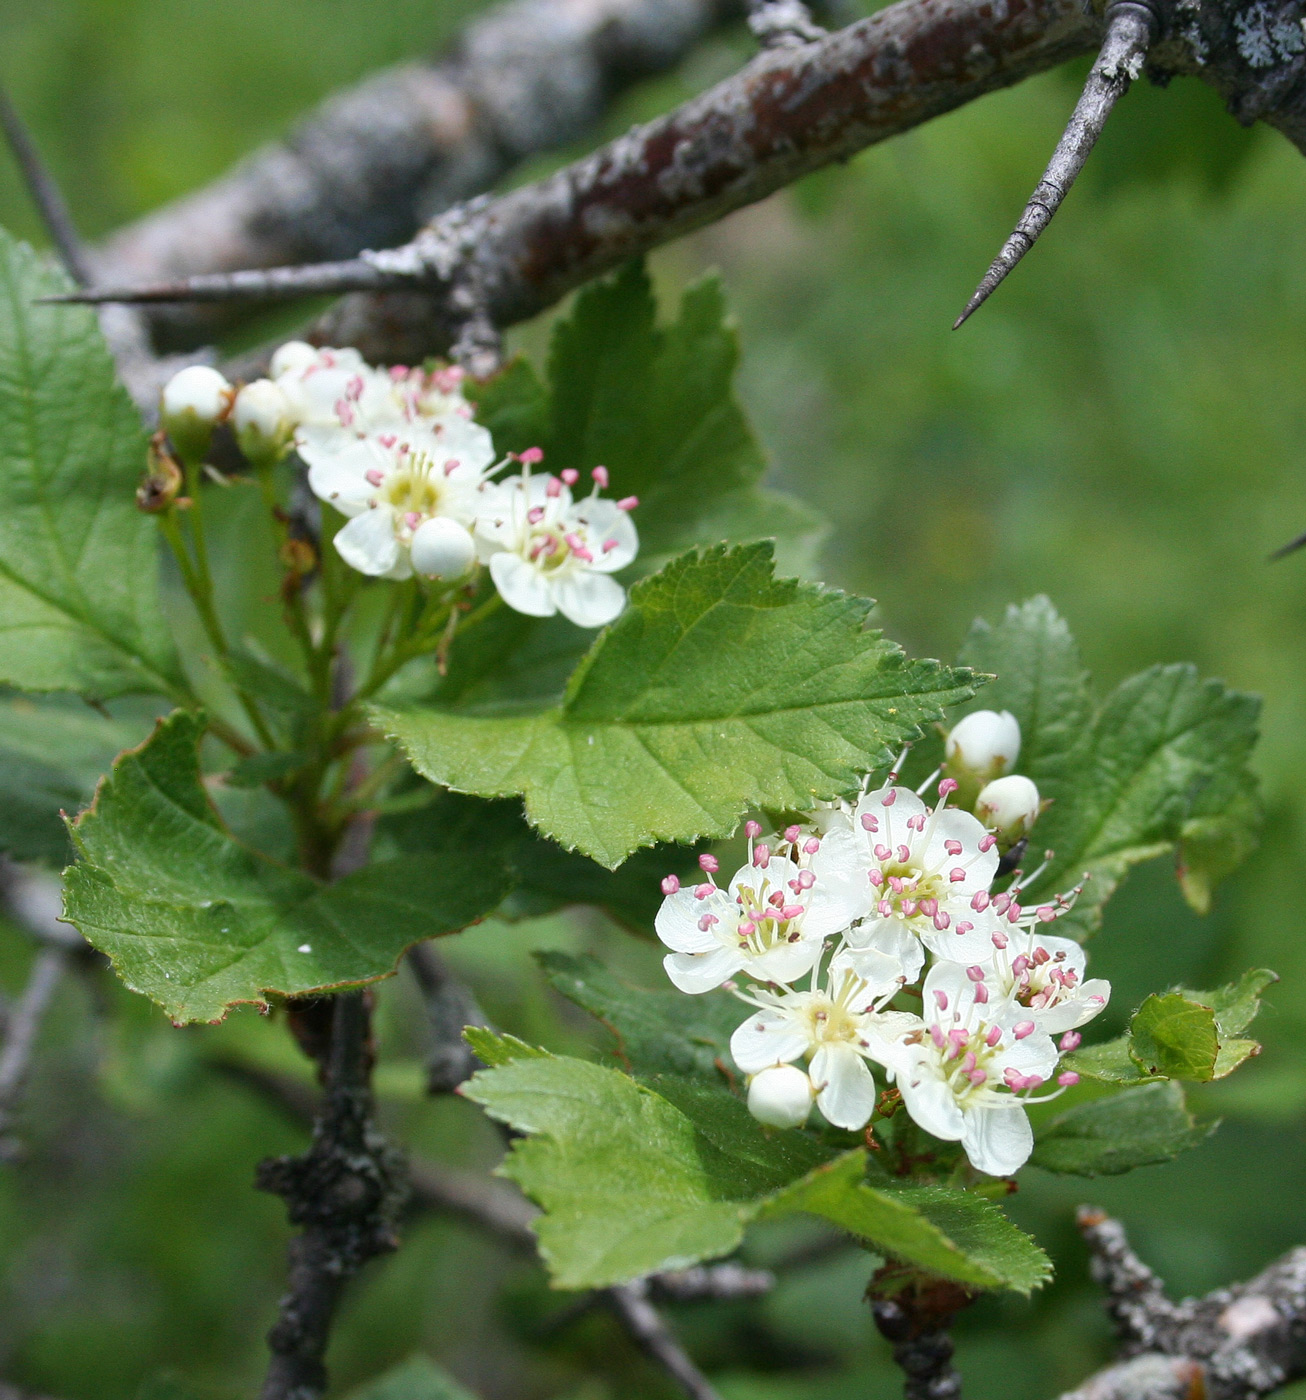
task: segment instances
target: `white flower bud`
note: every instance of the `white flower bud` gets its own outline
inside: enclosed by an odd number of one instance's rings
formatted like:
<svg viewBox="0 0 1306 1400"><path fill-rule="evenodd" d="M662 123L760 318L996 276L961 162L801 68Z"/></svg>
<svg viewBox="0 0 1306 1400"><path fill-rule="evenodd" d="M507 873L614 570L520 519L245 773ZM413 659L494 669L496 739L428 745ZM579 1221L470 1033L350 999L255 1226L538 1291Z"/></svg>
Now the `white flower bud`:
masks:
<svg viewBox="0 0 1306 1400"><path fill-rule="evenodd" d="M1021 733L1018 721L1007 711L979 710L961 719L948 735L946 743L946 760L950 770L962 769L977 782L982 784L1010 772L1018 757L1021 745ZM954 772L953 776L960 779L964 774Z"/></svg>
<svg viewBox="0 0 1306 1400"><path fill-rule="evenodd" d="M809 1076L802 1070L792 1065L782 1065L765 1069L753 1076L748 1089L748 1107L753 1116L765 1124L780 1128L794 1128L804 1125L809 1115L813 1097Z"/></svg>
<svg viewBox="0 0 1306 1400"><path fill-rule="evenodd" d="M270 379L260 379L243 386L236 395L231 418L240 449L247 459L256 466L270 466L280 458L288 444L295 425L290 403L282 389Z"/></svg>
<svg viewBox="0 0 1306 1400"><path fill-rule="evenodd" d="M987 784L981 791L976 802L975 815L989 828L997 833L1001 841L1012 844L1028 833L1040 811L1040 798L1036 785L1024 775L1015 774L999 778Z"/></svg>
<svg viewBox="0 0 1306 1400"><path fill-rule="evenodd" d="M469 570L476 557L476 545L471 533L462 525L449 517L435 516L422 522L412 536L411 559L414 571L422 576L454 579L460 577Z"/></svg>
<svg viewBox="0 0 1306 1400"><path fill-rule="evenodd" d="M316 361L319 353L314 347L303 341L292 341L284 344L275 351L270 362L270 374L275 379L284 375L303 371Z"/></svg>
<svg viewBox="0 0 1306 1400"><path fill-rule="evenodd" d="M207 451L214 427L229 411L233 393L231 385L218 371L210 367L197 365L183 369L173 376L164 387L161 400L161 423L183 460L194 462L201 460Z"/></svg>

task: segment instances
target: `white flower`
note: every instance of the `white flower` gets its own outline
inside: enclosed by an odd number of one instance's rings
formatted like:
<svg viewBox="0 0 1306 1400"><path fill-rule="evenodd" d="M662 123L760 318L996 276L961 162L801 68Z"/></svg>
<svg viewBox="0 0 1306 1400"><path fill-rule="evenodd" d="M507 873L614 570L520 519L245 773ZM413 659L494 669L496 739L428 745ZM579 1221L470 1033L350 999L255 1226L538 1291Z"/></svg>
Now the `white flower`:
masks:
<svg viewBox="0 0 1306 1400"><path fill-rule="evenodd" d="M956 724L948 735L945 748L947 767L956 776L965 776L980 785L1010 772L1018 757L1021 745L1021 733L1018 721L1007 711L978 710L964 717Z"/></svg>
<svg viewBox="0 0 1306 1400"><path fill-rule="evenodd" d="M749 1080L747 1105L753 1116L769 1126L784 1128L802 1127L808 1117L813 1099L812 1085L807 1073L791 1065L779 1065L763 1069Z"/></svg>
<svg viewBox="0 0 1306 1400"><path fill-rule="evenodd" d="M873 1043L871 1051L895 1081L910 1117L928 1132L945 1141L960 1141L973 1167L995 1176L1009 1176L1025 1163L1033 1148L1033 1136L1021 1097L1041 1086L1054 1072L1059 1053L1049 1035L1001 997L983 968L939 961L926 977L923 992L923 1017L908 1034L887 1043Z"/></svg>
<svg viewBox="0 0 1306 1400"><path fill-rule="evenodd" d="M336 434L396 426L402 419L401 407L392 393L388 373L368 365L356 349L325 347L317 350L301 342L289 342L273 355L270 368L273 378L286 397L296 426L317 435L317 441L328 445Z"/></svg>
<svg viewBox="0 0 1306 1400"><path fill-rule="evenodd" d="M409 578L415 569L409 552L423 524L442 517L467 535L455 551L467 557L473 548L470 532L481 503L481 490L493 455L487 434L475 425L455 417L427 427L412 427L402 434L386 433L321 441L300 440L298 450L309 466L308 481L313 492L349 519L335 536L335 546L348 564L366 574L397 579ZM448 558L457 531L442 526L441 558Z"/></svg>
<svg viewBox="0 0 1306 1400"><path fill-rule="evenodd" d="M875 1052L873 1043L907 1033L918 1021L906 1013L881 1011L882 1005L899 990L899 981L877 986L862 979L835 958L824 985L820 990L772 992L763 988L743 997L759 1009L732 1034L731 1054L741 1071L760 1075L775 1066L809 1057L809 1076L818 1107L831 1125L855 1131L866 1125L877 1101L874 1079L866 1062Z"/></svg>
<svg viewBox="0 0 1306 1400"><path fill-rule="evenodd" d="M625 591L611 576L636 558L639 536L627 512L639 503L632 497L617 503L597 496L598 483L606 481L606 471L597 468L595 493L574 502L567 482L552 476L529 475L529 467L523 475L500 484L488 500L477 521L478 545L500 595L511 608L526 615L546 617L560 612L579 627L594 628L612 621L624 608ZM573 482L577 473L569 471L563 474Z"/></svg>
<svg viewBox="0 0 1306 1400"><path fill-rule="evenodd" d="M941 801L931 809L911 790L891 785L863 795L847 817L850 831L859 844L859 862L872 889L873 907L866 919L847 934L850 948L895 948L903 933L913 935L938 956L968 962L984 962L993 955L992 934L998 926L997 916L989 911L988 890L999 864L996 840L973 815L946 805L946 798L957 785L950 779L940 784Z"/></svg>
<svg viewBox="0 0 1306 1400"><path fill-rule="evenodd" d="M848 854L835 838L825 838L807 866L758 848L753 862L741 868L724 891L709 880L694 887L681 888L674 876L662 883L666 896L654 923L659 939L673 951L663 960L669 978L681 990L695 995L716 988L741 970L760 981L787 984L808 973L816 963L825 939L842 931L866 910L867 899L861 881L847 878ZM714 859L706 856L706 871L716 870Z"/></svg>
<svg viewBox="0 0 1306 1400"><path fill-rule="evenodd" d="M987 980L1002 1003L1018 1008L1046 1034L1055 1035L1080 1028L1104 1009L1110 997L1110 983L1103 979L1084 979L1087 956L1081 945L1068 938L1049 936L1032 929L1016 929L987 967Z"/></svg>
<svg viewBox="0 0 1306 1400"><path fill-rule="evenodd" d="M271 465L281 458L290 441L295 426L290 404L283 390L271 379L259 379L245 385L237 392L231 414L231 422L242 453L255 465Z"/></svg>
<svg viewBox="0 0 1306 1400"><path fill-rule="evenodd" d="M1028 833L1040 811L1040 798L1036 785L1028 778L1022 775L1013 774L990 781L981 791L976 801L976 815L985 826L997 833L1005 844L1013 844Z"/></svg>
<svg viewBox="0 0 1306 1400"><path fill-rule="evenodd" d="M162 390L160 412L162 425L180 455L187 461L198 461L207 452L214 426L230 411L234 391L228 381L217 370L207 366L195 365L183 369L171 377Z"/></svg>

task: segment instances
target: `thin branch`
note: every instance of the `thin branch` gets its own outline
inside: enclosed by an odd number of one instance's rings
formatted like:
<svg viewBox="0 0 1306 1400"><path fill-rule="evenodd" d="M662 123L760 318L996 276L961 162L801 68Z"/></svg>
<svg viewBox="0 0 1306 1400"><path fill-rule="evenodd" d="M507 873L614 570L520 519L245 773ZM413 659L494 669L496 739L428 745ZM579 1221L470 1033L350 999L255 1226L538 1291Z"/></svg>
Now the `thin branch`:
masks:
<svg viewBox="0 0 1306 1400"><path fill-rule="evenodd" d="M0 87L0 125L21 172L29 193L38 210L65 269L76 284L86 286L94 280L89 259L73 222L70 212L56 181L46 166L31 136L4 89Z"/></svg>
<svg viewBox="0 0 1306 1400"><path fill-rule="evenodd" d="M474 283L483 293L486 315L500 328L532 316L571 290L629 258L712 222L814 170L1093 47L1098 30L1077 0L1018 0L996 7L984 0L901 0L878 14L802 47L769 50L724 83L547 178L499 197L450 209L404 248L365 256L313 285L343 291L356 284L374 290L380 277L404 280L412 289L378 297L349 298L315 328L316 339L357 346L372 358L416 361L447 349L462 328L449 303L459 288ZM144 295L180 294L174 286L144 289ZM108 296L137 295L138 288L117 287ZM216 295L222 282L209 278L204 295ZM242 294L261 284L247 278Z"/></svg>
<svg viewBox="0 0 1306 1400"><path fill-rule="evenodd" d="M1120 1332L1125 1359L1096 1374L1060 1400L1260 1400L1306 1374L1306 1248L1293 1249L1250 1281L1178 1303L1168 1301L1157 1277L1132 1252L1122 1227L1099 1210L1084 1208L1080 1213L1080 1224L1093 1256L1093 1274L1107 1291L1107 1308Z"/></svg>
<svg viewBox="0 0 1306 1400"><path fill-rule="evenodd" d="M462 1036L467 1026L485 1027L489 1024L468 988L452 975L439 953L428 942L415 945L408 953L407 962L421 991L430 1033L430 1044L426 1063L428 1092L434 1095L451 1093L483 1066Z"/></svg>
<svg viewBox="0 0 1306 1400"><path fill-rule="evenodd" d="M272 1355L259 1400L316 1400L326 1389L325 1353L330 1330L346 1282L368 1259L397 1247L394 1227L406 1195L402 1161L373 1127L370 1079L372 1060L367 993L345 991L334 998L330 1046L324 1061L325 1100L315 1122L311 1147L305 1155L267 1160L259 1166L257 1185L286 1199L289 1219L304 1228L291 1245L288 1290L281 1301L279 1318L268 1337Z"/></svg>
<svg viewBox="0 0 1306 1400"><path fill-rule="evenodd" d="M893 1358L904 1374L904 1400L958 1400L961 1394L961 1377L952 1364L954 1345L948 1328L956 1313L973 1302L976 1295L960 1285L941 1278L929 1278L891 1262L878 1269L866 1291L877 1330L893 1345Z"/></svg>
<svg viewBox="0 0 1306 1400"><path fill-rule="evenodd" d="M644 1280L608 1289L604 1295L630 1336L651 1360L663 1369L691 1400L720 1400L719 1394L684 1350L657 1309L650 1300L648 1287Z"/></svg>
<svg viewBox="0 0 1306 1400"><path fill-rule="evenodd" d="M676 66L706 34L743 16L743 0L516 0L479 14L442 59L401 63L333 96L302 120L288 138L260 149L219 180L121 229L94 251L98 280L118 284L352 257L364 248L400 244L437 213L490 187L522 160L580 138L628 86ZM151 318L165 342L180 346L213 337L216 328L252 308L224 307L220 322L212 309L172 308Z"/></svg>
<svg viewBox="0 0 1306 1400"><path fill-rule="evenodd" d="M1112 0L1106 11L1107 28L1100 53L1087 78L1077 105L1046 169L1015 228L953 326L958 329L996 289L1030 249L1051 220L1085 164L1114 107L1138 73L1160 25L1149 5L1136 0Z"/></svg>
<svg viewBox="0 0 1306 1400"><path fill-rule="evenodd" d="M0 1045L0 1160L10 1160L18 1154L18 1146L11 1134L11 1129L29 1073L31 1061L44 1016L67 965L69 954L62 947L46 947L38 953L32 965L26 988L8 1016L4 1037Z"/></svg>

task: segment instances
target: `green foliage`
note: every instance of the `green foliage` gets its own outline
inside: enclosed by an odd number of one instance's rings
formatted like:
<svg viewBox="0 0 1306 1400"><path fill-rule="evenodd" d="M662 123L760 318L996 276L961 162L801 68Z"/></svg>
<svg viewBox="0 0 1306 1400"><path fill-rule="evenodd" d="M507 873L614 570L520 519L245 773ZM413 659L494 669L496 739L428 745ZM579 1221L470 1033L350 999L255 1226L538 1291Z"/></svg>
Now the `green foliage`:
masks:
<svg viewBox="0 0 1306 1400"><path fill-rule="evenodd" d="M640 1074L669 1074L704 1078L718 1084L731 1067L728 1041L743 1017L739 1001L722 990L690 997L671 989L650 990L632 985L609 971L600 960L590 955L576 957L560 952L540 952L535 957L551 985L564 996L602 1021L615 1038L614 1052L628 1071Z"/></svg>
<svg viewBox="0 0 1306 1400"><path fill-rule="evenodd" d="M527 817L547 835L613 868L641 844L727 835L748 805L791 808L850 789L861 772L888 760L901 742L970 690L967 676L932 662L910 661L878 632L862 630L870 603L834 591L772 577L770 544L689 554L633 588L627 610L597 641L571 680L561 707L527 715L484 718L429 709L375 710L374 717L399 742L419 772L436 782L484 796L525 795Z"/></svg>
<svg viewBox="0 0 1306 1400"><path fill-rule="evenodd" d="M470 1392L460 1385L440 1367L425 1356L415 1355L349 1393L347 1400L475 1400Z"/></svg>
<svg viewBox="0 0 1306 1400"><path fill-rule="evenodd" d="M1262 991L1279 979L1269 969L1251 969L1239 981L1210 992L1179 990L1149 996L1134 1015L1126 1035L1105 1043L1084 1047L1066 1057L1064 1066L1096 1081L1127 1085L1162 1077L1200 1082L1223 1078L1261 1050L1258 1042L1240 1037L1259 1011Z"/></svg>
<svg viewBox="0 0 1306 1400"><path fill-rule="evenodd" d="M749 1220L801 1211L822 1215L881 1251L976 1287L1009 1287L1026 1292L1048 1275L1043 1253L985 1201L953 1191L874 1188L865 1184L866 1153L857 1151L829 1164L829 1152L800 1132L765 1130L734 1095L700 1080L657 1075L641 1083L617 1071L566 1057L524 1055L481 1031L471 1043L496 1066L478 1074L462 1092L527 1137L516 1142L502 1169L545 1211L535 1225L542 1253L559 1287L602 1286L727 1253L738 1245Z"/></svg>
<svg viewBox="0 0 1306 1400"><path fill-rule="evenodd" d="M149 721L144 719L111 718L64 697L31 698L15 696L0 700L0 849L17 859L64 864L72 850L60 811L75 813L90 800L97 780L120 750L139 740Z"/></svg>
<svg viewBox="0 0 1306 1400"><path fill-rule="evenodd" d="M1168 1161L1205 1141L1218 1124L1214 1122L1198 1124L1187 1109L1183 1089L1178 1083L1149 1083L1076 1106L1047 1122L1038 1130L1032 1162L1048 1171L1089 1177L1124 1173L1140 1167Z"/></svg>
<svg viewBox="0 0 1306 1400"><path fill-rule="evenodd" d="M72 832L82 859L66 874L66 915L92 944L108 955L127 985L152 997L177 1021L217 1020L236 1002L262 1002L272 993L291 995L371 981L390 973L407 945L464 927L493 910L509 888L508 872L490 861L457 866L439 858L411 857L376 864L327 887L259 855L234 839L222 826L202 786L197 751L204 720L181 710L160 724L147 743L122 755Z"/></svg>
<svg viewBox="0 0 1306 1400"><path fill-rule="evenodd" d="M1200 911L1209 906L1211 884L1234 868L1252 846L1258 822L1254 782L1245 767L1255 738L1260 702L1213 680L1201 681L1191 665L1156 666L1125 681L1095 709L1076 646L1047 599L1038 598L1009 610L998 627L977 624L961 654L964 664L996 672L999 679L983 693L985 707L1010 710L1021 724L1023 739L1019 770L1033 779L1049 803L1030 839L1055 853L1037 888L1064 889L1087 874L1092 877L1064 926L1089 930L1100 921L1101 908L1131 866L1183 844L1181 859L1184 892Z"/></svg>
<svg viewBox="0 0 1306 1400"><path fill-rule="evenodd" d="M160 611L157 583L156 525L134 508L133 493L144 467L146 442L137 412L116 378L92 308L33 304L38 297L68 290L68 279L44 265L30 249L0 230L0 681L37 691L70 690L97 700L132 691L168 692L177 686L177 666Z"/></svg>
<svg viewBox="0 0 1306 1400"><path fill-rule="evenodd" d="M577 469L584 481L595 464L607 465L618 495L636 494L641 502L635 518L640 534L643 566L698 545L778 536L785 567L801 572L823 530L818 516L796 499L759 487L765 460L732 389L740 351L718 279L709 276L685 292L677 321L662 329L656 325L656 299L642 263L632 262L613 278L583 290L568 316L555 324L546 385L520 360L479 392L479 417L490 429L501 452L542 446L548 470Z"/></svg>

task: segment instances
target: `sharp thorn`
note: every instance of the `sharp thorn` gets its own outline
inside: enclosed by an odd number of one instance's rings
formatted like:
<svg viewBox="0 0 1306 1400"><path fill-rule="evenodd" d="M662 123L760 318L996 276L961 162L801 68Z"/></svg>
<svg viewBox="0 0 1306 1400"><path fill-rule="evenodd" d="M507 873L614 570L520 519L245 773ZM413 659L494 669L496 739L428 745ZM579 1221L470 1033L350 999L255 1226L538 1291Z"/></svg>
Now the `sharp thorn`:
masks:
<svg viewBox="0 0 1306 1400"><path fill-rule="evenodd" d="M1291 554L1306 546L1306 534L1302 534L1283 546L1272 552L1268 557L1267 562L1274 562Z"/></svg>
<svg viewBox="0 0 1306 1400"><path fill-rule="evenodd" d="M1031 248L1051 220L1083 168L1114 107L1139 71L1158 27L1151 9L1139 0L1116 0L1107 8L1107 25L1102 47L1070 119L1043 176L1011 234L952 328L957 329L982 305Z"/></svg>

